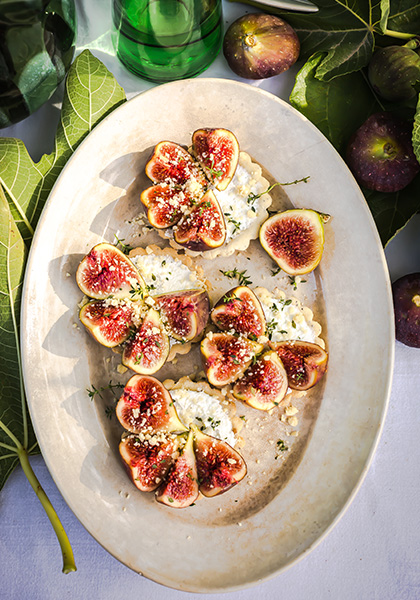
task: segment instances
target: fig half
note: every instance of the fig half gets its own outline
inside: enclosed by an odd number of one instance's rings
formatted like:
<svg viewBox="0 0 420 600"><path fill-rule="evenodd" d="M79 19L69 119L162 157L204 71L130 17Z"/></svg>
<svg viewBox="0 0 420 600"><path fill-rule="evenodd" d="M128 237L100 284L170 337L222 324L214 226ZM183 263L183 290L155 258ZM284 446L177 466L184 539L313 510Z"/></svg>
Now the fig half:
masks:
<svg viewBox="0 0 420 600"><path fill-rule="evenodd" d="M159 370L165 362L169 353L169 340L159 314L155 309L151 308L147 313L145 318L140 328L136 330L126 343L123 351L122 362L125 366L140 374L152 374Z"/></svg>
<svg viewBox="0 0 420 600"><path fill-rule="evenodd" d="M84 305L79 312L79 317L81 321L99 343L107 347L114 347L125 341L131 333L133 324L132 320L133 308L130 301L126 301L115 305L110 304L105 300L93 300Z"/></svg>
<svg viewBox="0 0 420 600"><path fill-rule="evenodd" d="M279 17L262 13L244 15L232 23L226 32L223 44L223 53L231 69L241 77L249 79L263 79L277 75L289 69L299 57L300 45L297 34L289 24Z"/></svg>
<svg viewBox="0 0 420 600"><path fill-rule="evenodd" d="M196 156L208 179L213 183L217 190L222 191L226 189L233 177L236 170L239 158L239 144L235 136L231 131L219 128L215 129L206 128L197 130L193 134L192 138L193 146L193 151Z"/></svg>
<svg viewBox="0 0 420 600"><path fill-rule="evenodd" d="M388 112L382 112L370 116L353 135L348 144L346 152L347 163L358 183L366 188L382 192L396 192L406 187L414 178L420 170L420 166L414 154L411 138L412 132L412 123L400 119Z"/></svg>
<svg viewBox="0 0 420 600"><path fill-rule="evenodd" d="M159 229L167 228L176 224L182 216L185 209L191 207L191 198L180 188L175 187L165 183L160 183L146 189L141 193L140 200L148 209L147 215L150 224Z"/></svg>
<svg viewBox="0 0 420 600"><path fill-rule="evenodd" d="M179 443L177 436L166 437L161 441L152 441L142 440L136 435L132 434L123 438L119 445L119 451L125 468L130 478L134 484L140 491L149 492L156 490L168 473L178 454L177 448Z"/></svg>
<svg viewBox="0 0 420 600"><path fill-rule="evenodd" d="M189 506L197 499L199 492L197 469L196 461L193 444L193 432L190 430L187 440L165 481L159 488L156 493L156 500L161 503L174 508L184 508Z"/></svg>
<svg viewBox="0 0 420 600"><path fill-rule="evenodd" d="M147 176L155 183L164 183L183 185L194 179L200 186L205 187L207 184L204 174L187 150L175 143L167 141L162 141L155 146L152 156L146 165L145 170Z"/></svg>
<svg viewBox="0 0 420 600"><path fill-rule="evenodd" d="M259 235L260 241L262 246L284 272L292 276L306 274L314 270L318 265L322 257L324 244L324 227L322 215L314 210L306 209L292 209L273 215L263 223Z"/></svg>
<svg viewBox="0 0 420 600"><path fill-rule="evenodd" d="M420 348L420 273L413 273L404 276L395 281L392 285L392 287L395 315L396 339L408 346Z"/></svg>
<svg viewBox="0 0 420 600"><path fill-rule="evenodd" d="M195 425L191 425L194 435L194 446L197 465L200 492L207 497L213 497L227 491L244 478L247 472L247 466L242 456L233 448L228 443L203 433Z"/></svg>
<svg viewBox="0 0 420 600"><path fill-rule="evenodd" d="M163 294L154 297L155 305L159 310L162 320L168 331L170 336L181 341L191 341L198 337L204 329L208 321L210 303L207 291L200 289L193 290L179 291Z"/></svg>
<svg viewBox="0 0 420 600"><path fill-rule="evenodd" d="M110 296L117 298L135 298L143 296L145 284L139 272L127 256L113 245L106 243L100 243L92 248L88 254L83 258L76 272L76 282L83 293L92 298L99 299L104 299Z"/></svg>
<svg viewBox="0 0 420 600"><path fill-rule="evenodd" d="M226 236L226 228L223 213L217 200L213 192L210 189L195 206L190 213L183 216L179 222L174 228L174 239L180 245L188 249L199 252L211 250L220 246L224 243Z"/></svg>
<svg viewBox="0 0 420 600"><path fill-rule="evenodd" d="M328 356L327 352L317 344L305 341L286 341L274 343L270 342L270 347L277 353L283 364L287 374L289 387L296 390L307 390L314 386L323 376L327 370Z"/></svg>
<svg viewBox="0 0 420 600"><path fill-rule="evenodd" d="M263 350L263 345L253 341L243 336L237 336L227 333L212 333L207 335L201 343L201 350L204 367L209 383L217 387L222 387L234 381L249 367L255 356Z"/></svg>
<svg viewBox="0 0 420 600"><path fill-rule="evenodd" d="M151 376L141 375L134 375L127 383L116 407L116 416L123 427L132 433L149 433L163 432L167 433L182 432L187 430L179 419L170 394L160 381Z"/></svg>
<svg viewBox="0 0 420 600"><path fill-rule="evenodd" d="M235 383L233 390L233 395L238 399L257 409L266 411L270 410L279 404L286 394L288 386L288 379L287 374L282 362L278 356L274 351L267 351L251 366L245 371L244 376Z"/></svg>
<svg viewBox="0 0 420 600"><path fill-rule="evenodd" d="M266 319L261 305L258 299L252 290L246 286L239 286L227 292L218 302L211 312L211 319L216 326L222 331L228 331L240 334L250 335L256 338L264 334L266 327Z"/></svg>

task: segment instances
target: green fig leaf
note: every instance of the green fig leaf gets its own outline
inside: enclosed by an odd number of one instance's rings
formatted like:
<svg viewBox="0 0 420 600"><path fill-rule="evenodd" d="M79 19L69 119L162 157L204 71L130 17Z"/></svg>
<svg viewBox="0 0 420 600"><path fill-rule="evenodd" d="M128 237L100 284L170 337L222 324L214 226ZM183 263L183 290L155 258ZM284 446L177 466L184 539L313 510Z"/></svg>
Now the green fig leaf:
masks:
<svg viewBox="0 0 420 600"><path fill-rule="evenodd" d="M411 219L413 215L420 211L420 175L418 175L408 186L399 192L391 193L384 193L367 190L363 190L365 196L373 216L381 238L382 243L385 247L391 240L407 223Z"/></svg>
<svg viewBox="0 0 420 600"><path fill-rule="evenodd" d="M323 55L317 53L307 61L298 73L290 97L290 103L315 124L340 153L344 153L347 142L354 131L363 123L376 107L376 101L364 76L361 72L352 73L338 77L330 81L321 81L315 77L317 69L323 59Z"/></svg>
<svg viewBox="0 0 420 600"><path fill-rule="evenodd" d="M420 0L391 0L390 14L388 21L387 29L394 31L418 35L420 30Z"/></svg>
<svg viewBox="0 0 420 600"><path fill-rule="evenodd" d="M10 138L0 138L0 449L0 489L18 462L22 452L31 453L37 451L36 441L27 410L23 386L19 339L19 321L22 287L27 254L39 216L54 183L69 157L88 134L99 122L126 99L123 90L103 64L88 51L84 51L73 63L67 75L61 114L55 137L55 149L51 154L43 156L37 164L33 162L22 141Z"/></svg>
<svg viewBox="0 0 420 600"><path fill-rule="evenodd" d="M412 141L414 153L419 163L420 163L420 96L417 102L417 106L416 111L414 117L414 121L412 135Z"/></svg>

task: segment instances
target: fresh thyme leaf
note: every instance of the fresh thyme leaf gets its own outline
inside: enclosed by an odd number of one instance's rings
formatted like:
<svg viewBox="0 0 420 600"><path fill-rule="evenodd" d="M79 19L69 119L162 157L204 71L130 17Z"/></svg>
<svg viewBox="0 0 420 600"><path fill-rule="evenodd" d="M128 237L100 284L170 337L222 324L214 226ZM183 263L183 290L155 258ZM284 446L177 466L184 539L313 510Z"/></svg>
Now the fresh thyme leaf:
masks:
<svg viewBox="0 0 420 600"><path fill-rule="evenodd" d="M113 384L111 380L108 385L98 388L96 388L92 383L92 389L88 389L86 390L90 399L93 400L97 396L104 400L102 393L108 390L110 390L115 398L118 399L114 391L124 387L124 385L120 383L114 383Z"/></svg>
<svg viewBox="0 0 420 600"><path fill-rule="evenodd" d="M252 282L250 278L246 275L246 270L242 271L238 271L236 267L232 270L224 271L223 270L219 270L223 275L231 279L237 278L240 285L249 286L247 285L252 285Z"/></svg>
<svg viewBox="0 0 420 600"><path fill-rule="evenodd" d="M132 247L124 243L124 239L119 239L117 235L115 234L114 233L114 237L116 241L116 246L120 246L121 249L123 253L127 255L132 249Z"/></svg>

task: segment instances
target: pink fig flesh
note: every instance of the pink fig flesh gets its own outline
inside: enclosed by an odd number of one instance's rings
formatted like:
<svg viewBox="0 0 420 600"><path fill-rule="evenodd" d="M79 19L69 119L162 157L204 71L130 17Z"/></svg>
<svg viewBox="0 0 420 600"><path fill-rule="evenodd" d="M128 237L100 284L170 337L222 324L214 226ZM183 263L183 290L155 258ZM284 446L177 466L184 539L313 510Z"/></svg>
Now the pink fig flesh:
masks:
<svg viewBox="0 0 420 600"><path fill-rule="evenodd" d="M276 352L283 364L287 374L289 387L298 390L307 390L314 386L324 375L327 369L328 355L326 351L318 345L314 343L303 341L286 341L284 342L270 343L270 347Z"/></svg>
<svg viewBox="0 0 420 600"><path fill-rule="evenodd" d="M208 128L195 131L193 135L193 150L206 174L208 179L214 184L217 190L222 191L226 189L233 177L236 170L239 158L239 145L237 139L231 131L224 129L212 129Z"/></svg>
<svg viewBox="0 0 420 600"><path fill-rule="evenodd" d="M223 214L219 204L213 192L210 189L194 207L191 212L182 217L178 223L174 228L174 239L180 245L188 249L200 252L210 250L222 246L226 238L226 228Z"/></svg>
<svg viewBox="0 0 420 600"><path fill-rule="evenodd" d="M211 313L211 318L214 324L222 331L227 331L251 336L257 338L265 333L266 326L266 322L263 310L259 301L252 290L246 286L238 286L225 294L219 301L213 309Z"/></svg>
<svg viewBox="0 0 420 600"><path fill-rule="evenodd" d="M244 376L237 381L233 389L233 394L236 398L245 402L254 408L267 411L272 409L280 403L286 394L288 386L288 381L287 374L283 365L277 354L271 350L263 354L258 360L245 371Z"/></svg>
<svg viewBox="0 0 420 600"><path fill-rule="evenodd" d="M107 347L114 347L125 341L129 336L133 326L132 318L133 312L132 304L129 300L116 305L108 304L106 300L93 300L84 305L79 313L79 318L92 335L98 342Z"/></svg>
<svg viewBox="0 0 420 600"><path fill-rule="evenodd" d="M155 183L159 183L163 182L172 184L183 185L189 181L194 180L203 186L207 185L206 179L203 173L188 151L175 143L167 141L163 141L156 145L152 156L145 168L146 175Z"/></svg>
<svg viewBox="0 0 420 600"><path fill-rule="evenodd" d="M207 324L209 315L209 297L207 291L203 290L188 290L184 291L178 291L160 295L154 297L155 303L160 312L161 317L171 337L184 342L193 340L201 334Z"/></svg>
<svg viewBox="0 0 420 600"><path fill-rule="evenodd" d="M169 340L158 312L154 308L149 310L142 324L127 341L124 348L122 358L122 363L127 367L140 374L152 374L158 371L164 364L169 353Z"/></svg>

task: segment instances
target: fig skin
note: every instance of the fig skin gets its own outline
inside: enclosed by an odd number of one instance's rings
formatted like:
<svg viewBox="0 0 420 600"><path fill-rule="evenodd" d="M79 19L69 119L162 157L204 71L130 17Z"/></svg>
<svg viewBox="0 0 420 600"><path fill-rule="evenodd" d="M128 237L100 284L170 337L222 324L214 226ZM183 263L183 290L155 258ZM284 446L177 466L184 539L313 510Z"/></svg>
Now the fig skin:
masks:
<svg viewBox="0 0 420 600"><path fill-rule="evenodd" d="M398 46L394 45L379 49L374 53L368 67L368 78L375 92L383 98L392 102L395 102L412 99L416 94L415 84L420 81L420 56L411 48L404 46Z"/></svg>
<svg viewBox="0 0 420 600"><path fill-rule="evenodd" d="M298 341L269 342L270 347L276 352L283 364L288 377L288 384L291 389L303 391L308 390L318 383L325 374L327 370L328 360L328 353L317 344L309 342L296 340Z"/></svg>
<svg viewBox="0 0 420 600"><path fill-rule="evenodd" d="M111 244L105 243L101 243L94 246L87 255L83 258L78 267L76 274L76 281L81 291L86 295L95 299L104 299L110 296L121 299L129 297L134 300L137 295L142 298L145 288L145 284L140 274L132 262L117 248ZM138 290L138 294L132 293Z"/></svg>
<svg viewBox="0 0 420 600"><path fill-rule="evenodd" d="M80 320L94 338L101 344L107 347L113 348L125 341L129 336L133 328L132 318L133 310L129 303L124 303L118 306L107 305L104 300L93 300L84 305L79 312L79 316Z"/></svg>
<svg viewBox="0 0 420 600"><path fill-rule="evenodd" d="M159 380L154 377L145 375L135 375L128 380L116 407L116 415L121 425L131 433L154 432L160 432L171 433L188 431L179 419L171 397L168 391Z"/></svg>
<svg viewBox="0 0 420 600"><path fill-rule="evenodd" d="M177 291L157 296L154 297L155 305L160 311L161 317L171 337L183 342L192 341L198 338L202 333L208 321L210 309L210 302L208 292L199 288L198 290Z"/></svg>
<svg viewBox="0 0 420 600"><path fill-rule="evenodd" d="M191 212L182 218L174 228L174 240L181 246L193 251L202 252L211 250L222 246L226 238L226 227L223 213L217 200L213 192L210 189L195 206Z"/></svg>
<svg viewBox="0 0 420 600"><path fill-rule="evenodd" d="M159 314L155 309L151 308L147 313L145 318L140 328L136 330L126 343L122 355L122 364L137 373L142 374L152 374L158 371L165 363L169 353L169 340Z"/></svg>
<svg viewBox="0 0 420 600"><path fill-rule="evenodd" d="M193 146L193 151L205 173L207 177L219 191L225 190L234 176L237 166L239 158L239 144L237 139L231 131L219 128L215 129L206 128L195 131L192 136Z"/></svg>
<svg viewBox="0 0 420 600"><path fill-rule="evenodd" d="M193 432L190 430L187 440L178 457L172 467L165 481L158 489L155 496L157 501L173 508L185 508L191 505L198 498L199 492L198 478L196 461L193 443Z"/></svg>
<svg viewBox="0 0 420 600"><path fill-rule="evenodd" d="M420 348L420 273L414 273L405 275L397 280L392 284L392 288L395 316L396 339L402 343L411 347Z"/></svg>
<svg viewBox="0 0 420 600"><path fill-rule="evenodd" d="M226 32L223 44L223 53L231 69L242 78L251 79L263 79L275 76L289 69L298 60L300 49L300 44L297 34L291 26L279 17L262 13L245 15L232 23Z"/></svg>
<svg viewBox="0 0 420 600"><path fill-rule="evenodd" d="M363 187L381 192L395 192L403 189L411 182L420 170L420 166L414 154L411 139L411 131L412 127L408 122L400 120L389 112L382 112L370 116L353 135L348 144L346 152L346 161L355 178Z"/></svg>
<svg viewBox="0 0 420 600"><path fill-rule="evenodd" d="M322 215L311 209L293 209L278 213L268 218L260 228L259 237L261 245L283 271L292 276L307 274L315 269L321 261L324 245L324 227Z"/></svg>
<svg viewBox="0 0 420 600"><path fill-rule="evenodd" d="M256 296L248 286L238 286L227 292L217 303L211 313L211 319L216 326L222 331L233 331L238 334L251 335L257 337L264 335L266 327L266 319L261 304Z"/></svg>
<svg viewBox="0 0 420 600"><path fill-rule="evenodd" d="M133 483L140 491L149 492L156 490L168 473L178 454L179 439L175 436L150 444L147 440L141 441L138 436L132 434L123 438L119 445L119 452L128 475Z"/></svg>
<svg viewBox="0 0 420 600"><path fill-rule="evenodd" d="M263 350L263 344L258 343L241 336L237 336L227 333L212 333L207 335L201 343L201 351L204 369L208 380L210 384L216 387L221 387L233 382L249 367L255 356Z"/></svg>
<svg viewBox="0 0 420 600"><path fill-rule="evenodd" d="M288 386L288 379L287 374L282 362L275 351L267 351L257 360L255 364L249 367L241 378L236 382L232 391L234 397L244 402L253 408L265 411L269 411L276 406L282 401L286 394Z"/></svg>
<svg viewBox="0 0 420 600"><path fill-rule="evenodd" d="M203 433L195 425L191 425L194 435L194 446L199 482L199 491L206 497L213 497L227 491L242 480L245 476L247 472L247 467L245 461L241 455L226 442Z"/></svg>

